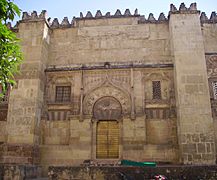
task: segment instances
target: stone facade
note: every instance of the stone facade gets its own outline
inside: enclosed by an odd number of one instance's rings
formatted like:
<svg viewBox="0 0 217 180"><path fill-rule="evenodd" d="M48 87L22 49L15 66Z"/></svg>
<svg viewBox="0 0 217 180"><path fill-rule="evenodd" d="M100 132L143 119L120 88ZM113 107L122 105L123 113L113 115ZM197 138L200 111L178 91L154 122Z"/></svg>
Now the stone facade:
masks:
<svg viewBox="0 0 217 180"><path fill-rule="evenodd" d="M98 10L94 18L90 11L84 18L82 12L80 17L74 18L70 24L66 17L60 24L56 18L51 22L47 20L45 10L39 16L35 11L30 15L24 11L22 19L13 29L21 40L24 61L20 68L21 73L16 76L17 85L10 90L8 97L3 100L0 105L0 140L1 144L0 153L0 162L6 164L31 164L45 166L73 166L78 165L89 159L94 163L116 164L120 159L126 159L140 161L154 161L163 163L184 164L215 164L216 156L217 137L215 133L217 125L217 14L213 12L210 19L198 11L195 2L188 8L182 3L179 9L171 5L168 19L161 13L157 21L151 13L147 19L136 11L132 15L128 9L122 15L119 9L114 15L107 13L103 16ZM114 154L118 158L111 158Z"/></svg>

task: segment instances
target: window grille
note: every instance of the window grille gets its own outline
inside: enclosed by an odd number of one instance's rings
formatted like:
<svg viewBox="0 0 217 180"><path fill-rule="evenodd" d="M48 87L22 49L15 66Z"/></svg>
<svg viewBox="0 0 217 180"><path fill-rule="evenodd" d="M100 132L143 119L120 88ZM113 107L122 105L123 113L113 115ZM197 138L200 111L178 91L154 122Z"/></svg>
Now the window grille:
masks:
<svg viewBox="0 0 217 180"><path fill-rule="evenodd" d="M71 97L71 86L57 86L56 89L56 102L69 102Z"/></svg>
<svg viewBox="0 0 217 180"><path fill-rule="evenodd" d="M217 99L217 81L212 83L213 91L213 95L214 99Z"/></svg>
<svg viewBox="0 0 217 180"><path fill-rule="evenodd" d="M159 100L157 99L161 99L161 85L160 81L152 81L152 85L153 91L152 89L153 94L152 98L153 96L153 99Z"/></svg>

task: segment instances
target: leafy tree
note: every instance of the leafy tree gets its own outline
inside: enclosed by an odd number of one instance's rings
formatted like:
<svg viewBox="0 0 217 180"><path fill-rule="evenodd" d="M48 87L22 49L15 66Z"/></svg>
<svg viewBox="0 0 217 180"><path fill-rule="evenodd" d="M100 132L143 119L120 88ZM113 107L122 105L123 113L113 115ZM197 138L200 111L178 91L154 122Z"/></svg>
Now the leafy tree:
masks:
<svg viewBox="0 0 217 180"><path fill-rule="evenodd" d="M10 30L6 25L7 21L13 21L16 15L20 16L20 10L17 5L16 5L10 0L0 0L0 84L2 91L2 93L0 93L0 97L3 97L3 95L6 91L9 85L13 85L15 83L14 79L14 75L17 71L18 73L18 68L22 60L22 55L20 47L18 38L17 38L15 33Z"/></svg>

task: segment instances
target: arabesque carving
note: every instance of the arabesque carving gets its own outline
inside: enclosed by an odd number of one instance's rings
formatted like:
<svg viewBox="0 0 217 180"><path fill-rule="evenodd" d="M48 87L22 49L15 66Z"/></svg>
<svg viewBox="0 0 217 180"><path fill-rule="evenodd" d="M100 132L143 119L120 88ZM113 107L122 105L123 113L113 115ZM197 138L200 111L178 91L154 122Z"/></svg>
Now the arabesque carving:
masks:
<svg viewBox="0 0 217 180"><path fill-rule="evenodd" d="M213 55L209 57L208 57L206 61L207 69L208 78L209 77L217 76L217 55Z"/></svg>
<svg viewBox="0 0 217 180"><path fill-rule="evenodd" d="M94 106L93 111L93 115L95 119L106 120L116 120L121 118L121 105L115 98L111 97L102 97L101 99L97 100L97 101Z"/></svg>
<svg viewBox="0 0 217 180"><path fill-rule="evenodd" d="M122 107L122 113L125 114L129 114L130 112L131 106L130 95L125 90L125 92L119 88L114 86L113 85L109 83L105 83L104 85L93 90L89 93L88 92L84 98L83 109L84 107L84 113L85 115L89 115L92 114L93 107L97 100L98 100L103 97L108 96L110 96L116 98L120 103Z"/></svg>

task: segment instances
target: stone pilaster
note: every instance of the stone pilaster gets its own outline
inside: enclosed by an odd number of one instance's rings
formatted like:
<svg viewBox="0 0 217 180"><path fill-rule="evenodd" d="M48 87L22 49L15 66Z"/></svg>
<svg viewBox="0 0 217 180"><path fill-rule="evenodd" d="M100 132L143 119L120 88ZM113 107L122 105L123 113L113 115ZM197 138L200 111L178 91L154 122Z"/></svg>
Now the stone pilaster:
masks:
<svg viewBox="0 0 217 180"><path fill-rule="evenodd" d="M180 161L185 164L215 164L215 155L214 136L213 121L211 113L210 100L208 86L208 81L206 69L204 46L199 16L195 3L191 4L190 8L186 8L184 4L182 3L178 11L174 5L171 5L169 24L170 33L174 64L174 74L176 97L176 101L178 121L178 133L180 149Z"/></svg>
<svg viewBox="0 0 217 180"><path fill-rule="evenodd" d="M6 163L29 164L34 164L38 163L39 157L38 147L39 145L39 126L41 118L41 113L43 102L44 86L45 78L44 71L47 61L48 57L49 35L49 29L46 22L45 15L44 11L38 16L36 12L33 12L31 16L24 12L23 19L19 22L18 31L18 37L23 40L21 42L24 59L23 63L20 68L20 74L16 75L17 83L17 87L13 89L10 94L8 110L7 127L7 142L4 146L4 152L0 162Z"/></svg>

